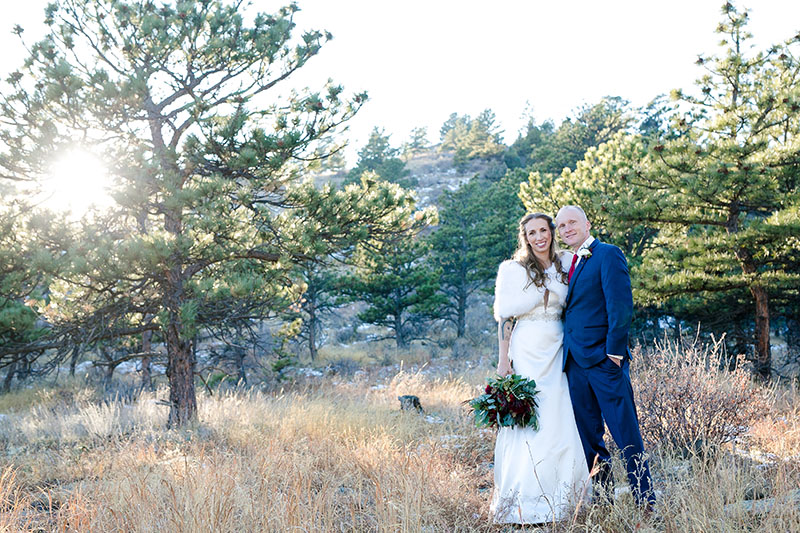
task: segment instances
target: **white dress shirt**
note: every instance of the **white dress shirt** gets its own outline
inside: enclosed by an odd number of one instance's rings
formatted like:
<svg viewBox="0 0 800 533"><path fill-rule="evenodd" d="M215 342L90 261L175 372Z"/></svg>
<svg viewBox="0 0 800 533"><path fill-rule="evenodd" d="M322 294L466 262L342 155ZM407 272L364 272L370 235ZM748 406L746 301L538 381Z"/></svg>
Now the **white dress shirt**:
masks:
<svg viewBox="0 0 800 533"><path fill-rule="evenodd" d="M579 247L575 252L578 258L575 264L576 268L583 258L581 257L580 252L581 250L586 249L588 250L591 245L595 240L594 236L589 235L587 238Z"/></svg>

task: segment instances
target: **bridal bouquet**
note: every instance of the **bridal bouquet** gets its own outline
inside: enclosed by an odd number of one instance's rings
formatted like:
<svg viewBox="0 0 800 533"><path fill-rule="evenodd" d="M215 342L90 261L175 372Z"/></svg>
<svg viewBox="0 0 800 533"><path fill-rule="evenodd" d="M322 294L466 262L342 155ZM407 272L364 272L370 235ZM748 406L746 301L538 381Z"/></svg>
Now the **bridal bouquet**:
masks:
<svg viewBox="0 0 800 533"><path fill-rule="evenodd" d="M477 427L517 426L533 428L538 431L537 405L536 396L538 392L535 381L515 374L506 377L488 378L484 394L466 402L472 410Z"/></svg>

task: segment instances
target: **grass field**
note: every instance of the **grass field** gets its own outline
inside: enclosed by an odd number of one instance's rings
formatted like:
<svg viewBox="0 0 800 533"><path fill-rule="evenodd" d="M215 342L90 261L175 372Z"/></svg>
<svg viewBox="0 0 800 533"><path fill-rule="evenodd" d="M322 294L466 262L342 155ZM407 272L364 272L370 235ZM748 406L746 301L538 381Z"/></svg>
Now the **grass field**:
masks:
<svg viewBox="0 0 800 533"><path fill-rule="evenodd" d="M492 373L489 365L441 357L421 369L375 368L349 378L334 374L270 391L231 389L199 396L199 422L181 431L165 431L167 408L157 402L167 391L141 394L135 401L98 401L95 390L74 383L60 388L26 389L0 397L0 474L0 531L170 532L285 531L468 532L504 531L491 523L487 510L492 488L493 431L476 429L461 402L477 394L483 378ZM574 520L524 529L557 532L652 531L690 532L800 531L800 506L797 492L800 482L800 396L792 387L763 388L746 383L747 391L766 403L746 433L725 444L700 440L693 446L651 443L651 464L659 497L660 523L644 518L623 490L613 507L589 506L578 510ZM398 395L419 395L426 413L399 410ZM652 381L656 372L676 373L656 366L637 373L638 379ZM733 386L722 378L714 379L723 388Z"/></svg>

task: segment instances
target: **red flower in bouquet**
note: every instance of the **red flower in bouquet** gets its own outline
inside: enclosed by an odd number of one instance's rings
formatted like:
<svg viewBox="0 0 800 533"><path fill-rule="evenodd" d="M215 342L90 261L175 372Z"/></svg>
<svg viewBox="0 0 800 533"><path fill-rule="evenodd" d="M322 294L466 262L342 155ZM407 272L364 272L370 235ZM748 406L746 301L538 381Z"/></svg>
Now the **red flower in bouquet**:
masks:
<svg viewBox="0 0 800 533"><path fill-rule="evenodd" d="M499 378L489 378L483 394L466 402L472 410L476 423L480 427L491 427L514 426L538 428L537 407L536 396L538 392L535 381L515 374Z"/></svg>
<svg viewBox="0 0 800 533"><path fill-rule="evenodd" d="M529 410L527 404L518 398L514 398L509 405L509 409L515 416L523 415Z"/></svg>

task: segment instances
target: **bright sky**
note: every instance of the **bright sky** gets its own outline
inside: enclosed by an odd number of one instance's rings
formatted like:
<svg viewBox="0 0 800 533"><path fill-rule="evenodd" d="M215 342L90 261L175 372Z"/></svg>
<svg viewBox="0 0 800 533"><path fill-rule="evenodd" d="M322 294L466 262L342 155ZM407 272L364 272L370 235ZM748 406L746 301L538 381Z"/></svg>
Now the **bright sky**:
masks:
<svg viewBox="0 0 800 533"><path fill-rule="evenodd" d="M412 127L428 127L428 139L437 143L441 125L452 112L474 116L487 107L494 111L508 143L513 141L524 124L522 116L528 103L538 122L553 118L557 123L583 103L593 104L605 95L620 96L639 106L674 88L690 88L701 72L694 64L698 54L716 53L719 36L713 32L720 19L721 0L570 0L499 0L495 2L472 0L297 0L302 11L296 20L300 28L327 29L335 37L299 74L295 82L302 86L321 87L329 76L350 92L368 90L371 99L349 125L349 164L354 164L354 153L363 145L373 126L385 127L396 147L408 138ZM750 0L751 30L760 49L795 35L800 29L800 0ZM10 30L16 22L24 25L28 41L41 32L42 11L49 0L3 1L3 21L0 25L0 71L3 75L22 62L23 51ZM252 2L258 10L271 11L286 2L259 0Z"/></svg>

